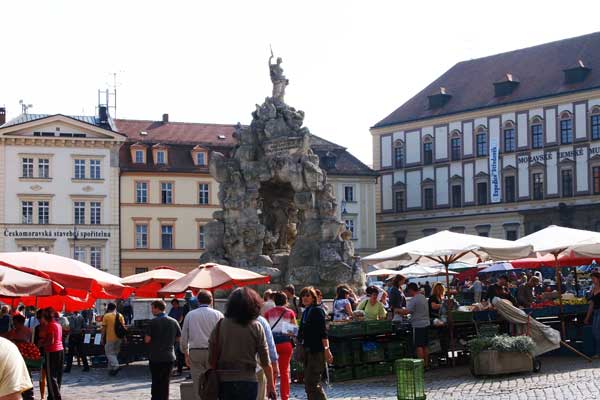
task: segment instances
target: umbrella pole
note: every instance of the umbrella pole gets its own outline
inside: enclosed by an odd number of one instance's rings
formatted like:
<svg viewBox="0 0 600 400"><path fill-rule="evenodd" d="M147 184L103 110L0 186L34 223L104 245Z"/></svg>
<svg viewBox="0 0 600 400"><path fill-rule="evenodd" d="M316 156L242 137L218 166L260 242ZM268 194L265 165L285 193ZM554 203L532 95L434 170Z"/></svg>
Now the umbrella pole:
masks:
<svg viewBox="0 0 600 400"><path fill-rule="evenodd" d="M560 267L558 257L559 252L555 252L554 255L555 259L556 281L557 285L557 289L559 296L559 314L561 322L561 329L562 337L565 338L566 336L566 329L565 322L563 316L563 306L561 289L562 285L561 278Z"/></svg>
<svg viewBox="0 0 600 400"><path fill-rule="evenodd" d="M574 277L575 293L576 291L575 296L577 297L579 296L578 283L577 266L573 267L574 271Z"/></svg>

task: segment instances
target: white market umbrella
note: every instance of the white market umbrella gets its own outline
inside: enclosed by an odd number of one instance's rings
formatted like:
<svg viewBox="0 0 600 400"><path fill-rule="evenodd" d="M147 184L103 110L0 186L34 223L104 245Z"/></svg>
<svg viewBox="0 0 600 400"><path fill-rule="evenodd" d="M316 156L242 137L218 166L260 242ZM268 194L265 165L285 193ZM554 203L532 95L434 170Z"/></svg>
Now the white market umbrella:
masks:
<svg viewBox="0 0 600 400"><path fill-rule="evenodd" d="M370 272L365 275L368 276L380 276L395 275L404 274L398 270L383 269L379 269Z"/></svg>
<svg viewBox="0 0 600 400"><path fill-rule="evenodd" d="M479 271L480 273L499 272L514 270L515 268L510 263L506 262L495 262L497 263L488 264L486 267Z"/></svg>
<svg viewBox="0 0 600 400"><path fill-rule="evenodd" d="M407 278L414 278L431 277L447 275L446 274L445 270L442 268L436 268L415 264L413 265L401 270L400 273ZM451 271L447 271L449 275L456 275L459 273Z"/></svg>
<svg viewBox="0 0 600 400"><path fill-rule="evenodd" d="M592 253L597 251L596 255L600 254L600 233L596 232L552 225L543 229L521 238L515 242L525 245L531 245L534 251L543 254L552 254L555 259L555 268L557 287L560 294L561 283L559 256L564 252L573 250L580 254L594 257ZM558 298L562 312L562 295Z"/></svg>
<svg viewBox="0 0 600 400"><path fill-rule="evenodd" d="M505 260L529 256L532 251L532 245L522 244L511 241L458 233L445 230L411 242L365 257L364 261L377 262L391 260L418 260L425 258L444 265L446 273L446 282L449 287L448 266L457 261L473 255L483 260L488 259Z"/></svg>

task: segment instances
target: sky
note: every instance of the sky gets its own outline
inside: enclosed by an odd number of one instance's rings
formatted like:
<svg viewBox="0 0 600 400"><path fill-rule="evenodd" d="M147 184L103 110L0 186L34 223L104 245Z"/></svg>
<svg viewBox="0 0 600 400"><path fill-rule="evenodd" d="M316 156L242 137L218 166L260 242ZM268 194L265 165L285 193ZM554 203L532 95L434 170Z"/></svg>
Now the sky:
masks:
<svg viewBox="0 0 600 400"><path fill-rule="evenodd" d="M47 1L5 0L1 2L0 105L6 105L9 119L21 113L20 100L33 105L29 113L94 114L98 103L98 89L113 88L113 75L117 75L117 118L160 120L163 113L168 113L171 121L236 124L249 124L254 106L270 95L271 87L267 64L271 45L276 56L282 56L284 72L290 82L286 92L286 103L306 112L305 123L312 133L342 145L365 163L372 164L372 139L368 129L396 109L457 62L599 31L600 1L574 1L569 3L554 1L379 1L375 0L263 1L134 1Z"/></svg>

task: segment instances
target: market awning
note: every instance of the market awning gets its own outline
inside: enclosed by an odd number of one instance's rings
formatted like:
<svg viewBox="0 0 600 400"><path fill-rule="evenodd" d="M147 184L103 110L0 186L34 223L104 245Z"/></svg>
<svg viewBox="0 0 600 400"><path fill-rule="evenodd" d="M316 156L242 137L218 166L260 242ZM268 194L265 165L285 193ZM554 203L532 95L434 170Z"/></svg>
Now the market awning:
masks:
<svg viewBox="0 0 600 400"><path fill-rule="evenodd" d="M554 255L550 254L542 255L538 252L536 257L518 259L510 261L513 266L518 269L532 269L544 267L554 267L556 263ZM572 267L592 264L596 259L600 261L600 257L595 258L589 257L578 256L572 251L560 254L558 260L561 267Z"/></svg>
<svg viewBox="0 0 600 400"><path fill-rule="evenodd" d="M130 286L134 288L135 296L140 297L151 298L158 297L158 291L168 284L186 275L173 269L173 267L167 266L161 266L149 271L129 276L121 279L122 284Z"/></svg>

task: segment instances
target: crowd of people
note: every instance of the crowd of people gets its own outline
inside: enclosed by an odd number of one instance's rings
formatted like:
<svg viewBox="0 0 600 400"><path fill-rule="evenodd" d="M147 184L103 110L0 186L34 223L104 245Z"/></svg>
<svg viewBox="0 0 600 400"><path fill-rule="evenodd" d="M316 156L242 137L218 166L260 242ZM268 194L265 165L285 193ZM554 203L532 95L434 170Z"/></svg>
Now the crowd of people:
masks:
<svg viewBox="0 0 600 400"><path fill-rule="evenodd" d="M304 287L297 296L292 284L279 291L266 290L262 297L251 288L237 288L229 295L224 314L215 308L211 291L200 290L195 297L187 292L184 305L173 298L169 312L163 299L151 302L153 318L146 328L145 342L148 346L149 369L152 379L151 400L168 400L170 376L181 374L184 367L190 370L194 396L200 400L207 373L215 369L219 378L219 400L262 400L279 398L288 400L290 396L290 365L293 358L304 365L304 389L308 399L327 399L322 385L326 366L334 361L329 343L327 323L357 320L391 320L410 326L415 354L428 366L429 327L443 322L447 313L446 288L440 282L433 285L410 282L401 275L396 275L382 288L374 285L367 287L362 296L358 296L349 285L339 285L330 309L323 301L323 294L314 287ZM74 358L83 363L83 372L89 371L89 363L82 349L85 330L90 322L89 313L75 312L64 316L51 308L35 310L21 306L12 314L8 306L1 306L0 312L0 350L5 356L0 359L0 374L5 374L10 364L11 384L0 390L0 399L6 391L16 390L25 399L34 399L31 376L26 367L14 362L16 348L9 343L33 343L44 357L40 376L40 392L50 400L60 400L62 375L71 371ZM546 292L538 276L523 274L514 279L503 274L492 282L475 278L472 282L455 283L454 291L470 291L476 304L497 297L509 300L516 306L528 308ZM123 304L108 303L101 319L102 342L108 363L108 375L117 375L121 369L118 354L127 331L128 318L122 314ZM599 356L600 352L600 273L595 272L590 275L594 285L590 294L590 306L585 322L592 323Z"/></svg>

